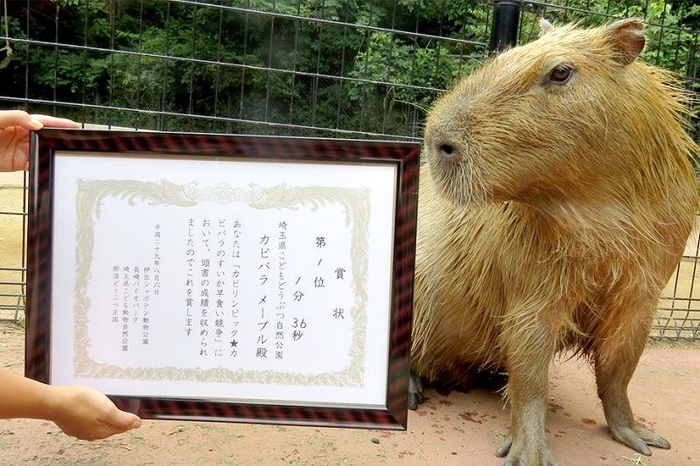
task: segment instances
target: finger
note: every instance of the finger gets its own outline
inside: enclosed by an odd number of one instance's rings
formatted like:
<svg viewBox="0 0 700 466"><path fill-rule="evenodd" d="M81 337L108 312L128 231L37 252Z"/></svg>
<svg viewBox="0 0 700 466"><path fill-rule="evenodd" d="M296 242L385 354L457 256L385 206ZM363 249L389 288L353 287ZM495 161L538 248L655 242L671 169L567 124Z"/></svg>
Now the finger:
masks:
<svg viewBox="0 0 700 466"><path fill-rule="evenodd" d="M21 110L8 110L4 111L0 111L0 129L16 126L20 126L29 130L36 130L40 129L44 126L43 122L39 119L34 118L26 112Z"/></svg>
<svg viewBox="0 0 700 466"><path fill-rule="evenodd" d="M80 128L81 124L65 118L59 118L48 115L38 114L34 114L30 116L35 120L41 123L45 126L49 127L68 128Z"/></svg>

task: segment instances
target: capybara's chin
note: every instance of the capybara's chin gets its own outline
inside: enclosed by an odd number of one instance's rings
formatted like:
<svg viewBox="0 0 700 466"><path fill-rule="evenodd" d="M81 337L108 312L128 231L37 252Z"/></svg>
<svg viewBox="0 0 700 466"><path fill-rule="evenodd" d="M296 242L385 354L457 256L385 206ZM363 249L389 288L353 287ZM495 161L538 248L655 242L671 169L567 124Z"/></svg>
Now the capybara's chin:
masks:
<svg viewBox="0 0 700 466"><path fill-rule="evenodd" d="M431 382L457 383L470 379L464 371L486 369L508 372L506 396L511 406L511 427L507 439L495 453L509 464L555 464L544 439L549 364L557 351L568 347L589 359L594 368L598 392L612 437L645 455L651 454L649 446L671 448L667 441L635 420L626 391L648 337L660 294L677 265L694 224L700 202L690 161L700 150L684 130L686 98L672 74L637 60L646 42L641 21L623 20L587 30L572 25L546 29L537 41L502 53L468 76L434 103L426 121L424 151L429 166L421 172L411 367L416 375Z"/></svg>

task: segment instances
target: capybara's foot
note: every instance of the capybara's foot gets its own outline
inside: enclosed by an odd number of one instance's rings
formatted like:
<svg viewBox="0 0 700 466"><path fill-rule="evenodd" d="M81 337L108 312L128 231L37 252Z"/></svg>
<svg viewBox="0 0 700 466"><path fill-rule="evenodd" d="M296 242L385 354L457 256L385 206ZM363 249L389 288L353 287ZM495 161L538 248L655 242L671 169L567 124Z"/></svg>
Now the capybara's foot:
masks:
<svg viewBox="0 0 700 466"><path fill-rule="evenodd" d="M420 378L413 373L410 374L409 380L408 403L408 408L412 410L417 409L417 405L423 402L423 389L422 384Z"/></svg>
<svg viewBox="0 0 700 466"><path fill-rule="evenodd" d="M498 448L494 456L501 458L506 458L504 462L504 466L558 466L558 464L553 458L546 445L543 440L534 442L528 440L522 441L515 440L509 435L503 443Z"/></svg>
<svg viewBox="0 0 700 466"><path fill-rule="evenodd" d="M614 388L608 388L599 383L599 391L609 429L613 438L640 453L648 456L652 454L649 446L666 449L670 449L670 444L667 440L651 431L640 423L636 422L625 391L620 389L619 386L626 387L629 380L628 376L621 382L617 381L609 384ZM603 374L602 380L610 380L606 373L602 371L599 364L596 368L597 372Z"/></svg>
<svg viewBox="0 0 700 466"><path fill-rule="evenodd" d="M616 426L609 426L613 437L641 454L649 456L652 454L648 446L652 446L665 449L670 449L671 445L667 440L662 437L655 434L641 424L635 422L632 427L622 425Z"/></svg>

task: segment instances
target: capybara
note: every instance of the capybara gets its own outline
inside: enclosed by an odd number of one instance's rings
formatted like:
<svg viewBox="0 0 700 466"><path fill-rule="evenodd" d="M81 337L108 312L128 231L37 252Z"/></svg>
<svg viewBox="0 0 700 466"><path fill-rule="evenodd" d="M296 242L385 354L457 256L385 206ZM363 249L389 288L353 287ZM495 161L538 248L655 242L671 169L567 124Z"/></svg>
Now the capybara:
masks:
<svg viewBox="0 0 700 466"><path fill-rule="evenodd" d="M626 390L647 340L660 293L677 265L694 224L699 200L690 158L698 156L698 147L685 132L686 97L672 74L637 60L645 45L644 24L632 18L588 30L577 26L547 27L537 41L502 52L439 98L428 114L424 134L424 153L429 168L421 173L412 358L412 371L423 380L455 384L470 380L472 371L487 370L507 372L505 394L512 410L509 435L495 453L509 465L555 465L545 441L545 414L547 410L548 367L556 352L569 349L588 358L594 368L598 392L612 436L642 454L651 455L649 445L669 449L670 443L634 420Z"/></svg>

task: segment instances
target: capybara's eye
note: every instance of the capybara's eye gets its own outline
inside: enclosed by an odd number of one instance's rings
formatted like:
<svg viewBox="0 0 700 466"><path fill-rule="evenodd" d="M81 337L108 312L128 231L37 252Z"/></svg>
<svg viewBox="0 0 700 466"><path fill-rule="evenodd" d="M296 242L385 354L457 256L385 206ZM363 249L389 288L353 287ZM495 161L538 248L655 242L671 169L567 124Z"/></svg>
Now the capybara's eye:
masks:
<svg viewBox="0 0 700 466"><path fill-rule="evenodd" d="M567 64L560 64L551 70L548 76L548 82L554 84L565 84L570 79L574 72L574 68Z"/></svg>

